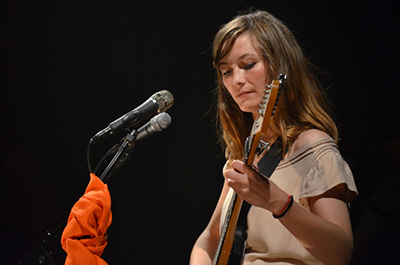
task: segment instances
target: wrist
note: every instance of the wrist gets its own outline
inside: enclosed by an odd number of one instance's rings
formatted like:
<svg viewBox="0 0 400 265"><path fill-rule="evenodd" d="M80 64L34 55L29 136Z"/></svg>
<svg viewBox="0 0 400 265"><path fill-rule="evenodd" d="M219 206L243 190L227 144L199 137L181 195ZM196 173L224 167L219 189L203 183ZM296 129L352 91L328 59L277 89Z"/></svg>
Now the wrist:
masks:
<svg viewBox="0 0 400 265"><path fill-rule="evenodd" d="M272 213L274 218L280 218L284 216L289 210L292 206L294 201L294 199L292 195L288 195L288 198L282 208L282 205L280 209L279 207L278 210Z"/></svg>

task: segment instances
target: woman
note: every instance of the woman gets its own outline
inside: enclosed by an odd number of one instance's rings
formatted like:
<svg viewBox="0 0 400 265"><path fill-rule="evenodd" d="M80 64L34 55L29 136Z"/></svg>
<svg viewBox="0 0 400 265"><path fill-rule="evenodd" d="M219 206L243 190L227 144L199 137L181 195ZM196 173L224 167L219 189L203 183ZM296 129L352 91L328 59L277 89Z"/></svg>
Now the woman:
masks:
<svg viewBox="0 0 400 265"><path fill-rule="evenodd" d="M283 23L265 11L258 11L239 16L222 27L215 37L213 47L214 64L218 78L218 120L227 160L223 173L225 181L218 203L209 223L193 247L190 264L211 264L218 244L221 223L224 219L227 202L233 190L240 197L252 205L247 215L248 235L243 264L347 264L351 257L353 241L350 219L347 205L355 198L357 191L351 171L343 160L337 148L338 134L336 126L329 114L323 93L293 35ZM282 146L282 160L268 180L242 162L245 138L249 135L254 118L258 116L258 107L265 88L280 72L287 75L277 109L263 140L271 145L278 139ZM261 159L262 154L254 160Z"/></svg>

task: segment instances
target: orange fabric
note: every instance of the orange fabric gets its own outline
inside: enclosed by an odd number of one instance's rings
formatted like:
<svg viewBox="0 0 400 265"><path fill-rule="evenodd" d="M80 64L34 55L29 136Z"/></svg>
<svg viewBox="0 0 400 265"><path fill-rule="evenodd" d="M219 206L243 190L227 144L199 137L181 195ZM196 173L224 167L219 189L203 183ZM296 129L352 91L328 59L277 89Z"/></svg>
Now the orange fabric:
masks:
<svg viewBox="0 0 400 265"><path fill-rule="evenodd" d="M110 226L112 221L111 206L111 199L107 185L102 182L96 175L90 173L90 181L83 196L75 204L72 208L68 219L68 223L63 232L61 242L63 248L67 254L65 265L107 265L106 261L100 258L107 244L106 235L106 229Z"/></svg>

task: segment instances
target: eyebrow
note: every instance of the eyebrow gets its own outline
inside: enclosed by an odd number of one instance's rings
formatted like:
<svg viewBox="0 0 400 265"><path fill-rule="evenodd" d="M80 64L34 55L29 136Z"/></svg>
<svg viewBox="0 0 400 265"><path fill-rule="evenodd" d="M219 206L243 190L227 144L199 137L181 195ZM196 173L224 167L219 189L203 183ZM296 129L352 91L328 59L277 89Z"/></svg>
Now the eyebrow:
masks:
<svg viewBox="0 0 400 265"><path fill-rule="evenodd" d="M242 55L237 58L237 60L241 60L246 57L249 56L254 56L254 54L252 53L246 53ZM223 61L218 64L220 66L218 67L229 64Z"/></svg>

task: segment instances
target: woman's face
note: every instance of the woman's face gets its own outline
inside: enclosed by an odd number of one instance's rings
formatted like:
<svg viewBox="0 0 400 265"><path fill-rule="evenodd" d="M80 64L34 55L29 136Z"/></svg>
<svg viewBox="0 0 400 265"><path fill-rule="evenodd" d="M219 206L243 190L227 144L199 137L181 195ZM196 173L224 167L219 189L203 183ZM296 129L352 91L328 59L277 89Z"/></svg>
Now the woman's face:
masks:
<svg viewBox="0 0 400 265"><path fill-rule="evenodd" d="M258 107L262 98L266 84L270 84L271 80L267 72L268 67L259 53L256 44L256 40L247 33L242 33L236 40L232 48L227 55L220 60L220 66L219 66L222 76L223 83L236 103L243 112L249 112L253 114L255 118L258 112Z"/></svg>

